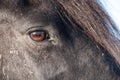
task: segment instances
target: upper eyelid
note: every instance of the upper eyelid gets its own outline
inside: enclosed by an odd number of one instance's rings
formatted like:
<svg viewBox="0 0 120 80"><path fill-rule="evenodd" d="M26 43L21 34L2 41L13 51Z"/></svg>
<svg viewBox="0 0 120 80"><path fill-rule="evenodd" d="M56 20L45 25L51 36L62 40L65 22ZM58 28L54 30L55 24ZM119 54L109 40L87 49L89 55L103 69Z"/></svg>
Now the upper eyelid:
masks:
<svg viewBox="0 0 120 80"><path fill-rule="evenodd" d="M29 32L40 30L44 30L44 29L40 27L42 26L33 26L35 27L31 27L26 30L26 34L31 33Z"/></svg>

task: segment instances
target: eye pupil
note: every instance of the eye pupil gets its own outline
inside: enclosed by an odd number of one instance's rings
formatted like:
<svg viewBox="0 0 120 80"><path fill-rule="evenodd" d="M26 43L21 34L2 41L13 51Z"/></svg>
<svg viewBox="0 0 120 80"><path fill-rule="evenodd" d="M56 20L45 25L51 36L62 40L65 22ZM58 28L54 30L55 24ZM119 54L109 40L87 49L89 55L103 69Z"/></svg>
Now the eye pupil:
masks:
<svg viewBox="0 0 120 80"><path fill-rule="evenodd" d="M47 33L44 31L33 31L35 32L31 32L30 35L31 39L35 41L39 41L37 42L45 40L47 37Z"/></svg>

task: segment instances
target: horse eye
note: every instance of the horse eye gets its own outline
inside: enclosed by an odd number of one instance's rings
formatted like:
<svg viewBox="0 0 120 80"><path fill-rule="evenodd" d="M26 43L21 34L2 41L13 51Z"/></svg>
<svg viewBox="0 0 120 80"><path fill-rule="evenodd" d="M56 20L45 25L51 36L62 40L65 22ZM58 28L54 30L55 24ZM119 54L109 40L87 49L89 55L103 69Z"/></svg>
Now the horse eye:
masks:
<svg viewBox="0 0 120 80"><path fill-rule="evenodd" d="M30 33L29 35L32 40L38 42L43 41L47 39L48 39L48 35L46 31L40 30L39 31L35 31L31 32Z"/></svg>

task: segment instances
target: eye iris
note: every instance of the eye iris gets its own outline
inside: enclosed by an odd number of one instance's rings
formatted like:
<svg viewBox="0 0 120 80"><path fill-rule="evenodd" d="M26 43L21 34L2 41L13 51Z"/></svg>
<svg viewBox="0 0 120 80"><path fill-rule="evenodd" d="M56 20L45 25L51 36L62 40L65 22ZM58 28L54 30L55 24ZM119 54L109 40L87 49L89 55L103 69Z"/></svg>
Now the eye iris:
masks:
<svg viewBox="0 0 120 80"><path fill-rule="evenodd" d="M33 31L35 32L31 32L30 35L31 39L35 41L42 41L46 39L46 32L42 31Z"/></svg>

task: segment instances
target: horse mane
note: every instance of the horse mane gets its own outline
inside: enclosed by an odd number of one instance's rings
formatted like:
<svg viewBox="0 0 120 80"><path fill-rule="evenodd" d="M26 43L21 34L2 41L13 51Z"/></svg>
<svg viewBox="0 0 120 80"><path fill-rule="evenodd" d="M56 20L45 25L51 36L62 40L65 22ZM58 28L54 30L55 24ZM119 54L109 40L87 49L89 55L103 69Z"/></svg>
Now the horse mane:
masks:
<svg viewBox="0 0 120 80"><path fill-rule="evenodd" d="M55 0L56 4L60 6L59 8L61 9L61 13L68 18L68 20L81 29L82 29L82 31L90 37L93 41L94 42L96 43L96 47L100 48L101 46L103 50L104 49L109 53L104 53L111 56L119 68L120 64L120 41L116 36L115 38L115 34L116 34L120 37L119 31L117 30L115 25L114 23L107 14L104 9L100 6L96 0Z"/></svg>

